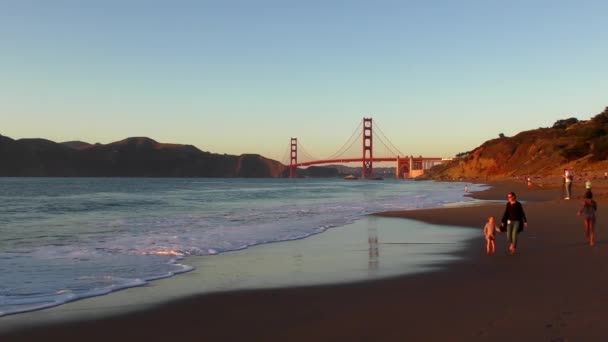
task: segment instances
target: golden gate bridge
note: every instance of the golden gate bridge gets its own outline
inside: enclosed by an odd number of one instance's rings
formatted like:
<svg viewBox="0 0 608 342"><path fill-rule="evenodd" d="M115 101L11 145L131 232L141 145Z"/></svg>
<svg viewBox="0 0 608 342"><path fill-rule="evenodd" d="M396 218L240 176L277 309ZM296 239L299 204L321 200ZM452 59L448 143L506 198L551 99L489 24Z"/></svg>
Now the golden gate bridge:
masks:
<svg viewBox="0 0 608 342"><path fill-rule="evenodd" d="M289 178L297 177L297 168L315 165L352 163L361 162L361 178L370 179L374 177L373 162L395 162L395 178L414 178L420 175L433 166L441 163L446 160L439 157L405 156L386 136L372 118L363 118L363 120L355 130L351 136L338 151L326 158L317 158L308 153L297 139L292 137L289 146ZM361 143L362 149L353 157L353 146L357 147L356 143ZM379 142L380 149L374 149L375 142ZM380 134L376 134L377 129Z"/></svg>

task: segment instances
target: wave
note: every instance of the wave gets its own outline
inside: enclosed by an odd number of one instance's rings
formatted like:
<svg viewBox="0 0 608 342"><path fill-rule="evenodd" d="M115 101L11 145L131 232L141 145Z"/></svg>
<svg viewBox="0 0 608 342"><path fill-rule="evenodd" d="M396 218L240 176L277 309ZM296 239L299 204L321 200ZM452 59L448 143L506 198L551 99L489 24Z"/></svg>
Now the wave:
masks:
<svg viewBox="0 0 608 342"><path fill-rule="evenodd" d="M234 183L220 182L188 183L203 187L177 191L173 189L160 193L132 194L124 193L114 197L115 204L110 205L113 196L102 190L90 199L95 205L77 203L70 194L54 199L59 203L41 220L38 216L20 220L20 214L13 218L13 224L24 231L6 233L7 238L0 247L0 269L10 270L0 276L0 316L42 309L84 298L102 295L127 288L145 285L150 281L189 271L193 268L182 263L185 258L192 255L209 256L242 249L261 244L302 239L334 227L350 223L364 215L381 211L410 209L439 206L449 203L469 200L463 194L462 185L457 183L438 184L418 182L362 183L354 188L341 182L298 183L286 188L284 182L252 180ZM230 191L217 191L216 186L233 187ZM213 192L222 194L214 198L207 197ZM48 222L47 228L39 227L40 222Z"/></svg>

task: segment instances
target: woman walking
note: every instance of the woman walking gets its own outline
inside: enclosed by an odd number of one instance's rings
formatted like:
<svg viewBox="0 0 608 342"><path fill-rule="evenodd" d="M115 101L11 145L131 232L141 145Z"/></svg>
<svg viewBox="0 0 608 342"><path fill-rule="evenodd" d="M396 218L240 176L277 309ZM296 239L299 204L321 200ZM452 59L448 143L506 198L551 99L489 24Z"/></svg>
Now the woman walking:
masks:
<svg viewBox="0 0 608 342"><path fill-rule="evenodd" d="M584 220L585 226L586 237L591 247L593 247L595 243L595 232L594 228L596 220L596 216L597 204L592 198L593 197L591 191L585 192L585 197L582 208L577 212L578 216L582 216Z"/></svg>
<svg viewBox="0 0 608 342"><path fill-rule="evenodd" d="M514 255L517 245L517 234L522 231L525 226L527 229L527 219L521 203L517 201L516 196L514 192L508 192L507 197L508 201L501 222L501 232L506 230L509 243L509 253Z"/></svg>

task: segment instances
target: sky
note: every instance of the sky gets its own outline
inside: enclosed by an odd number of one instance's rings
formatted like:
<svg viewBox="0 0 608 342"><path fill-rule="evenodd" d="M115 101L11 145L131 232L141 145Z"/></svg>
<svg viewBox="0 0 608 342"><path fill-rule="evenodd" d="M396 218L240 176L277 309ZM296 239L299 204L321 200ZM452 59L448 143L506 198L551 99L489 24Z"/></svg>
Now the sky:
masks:
<svg viewBox="0 0 608 342"><path fill-rule="evenodd" d="M72 140L106 143L143 135L165 143L192 144L204 151L232 154L255 153L281 161L289 148L290 138L296 136L309 153L324 159L340 149L365 117L371 117L393 144L406 155L449 157L472 149L502 133L508 136L525 130L552 126L556 120L574 117L587 120L608 107L608 28L605 18L608 8L607 1L499 1L487 0L433 1L362 1L318 0L295 1L73 0L0 0L0 134L13 138L43 138L59 142Z"/></svg>

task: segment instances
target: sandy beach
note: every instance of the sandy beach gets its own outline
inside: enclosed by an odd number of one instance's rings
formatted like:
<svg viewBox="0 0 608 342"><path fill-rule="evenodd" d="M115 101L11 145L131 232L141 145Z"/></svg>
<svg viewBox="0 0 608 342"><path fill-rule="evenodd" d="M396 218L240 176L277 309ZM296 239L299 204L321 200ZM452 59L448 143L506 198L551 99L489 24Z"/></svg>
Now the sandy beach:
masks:
<svg viewBox="0 0 608 342"><path fill-rule="evenodd" d="M82 320L58 320L45 324L37 322L14 331L0 332L0 341L33 341L46 340L81 341L133 340L234 341L476 341L603 341L606 333L602 323L608 302L608 266L605 261L608 254L608 241L604 216L608 181L596 180L593 187L598 199L597 245L593 248L586 245L582 219L575 215L581 204L580 199L562 200L559 185L526 187L523 183L495 183L491 189L474 194L475 198L498 201L481 205L383 213L384 217L415 220L434 225L469 227L478 231L479 239L469 239L464 248L453 254L454 259L438 261L448 266L438 271L400 275L400 258L407 259L396 245L381 262L392 260L391 273L382 279L363 281L354 278L351 283L309 285L319 273L300 283L287 282L278 288L260 289L264 284L252 284L252 289L175 298L164 304L138 307L128 312L99 317L84 314ZM482 229L486 216L493 215L501 219L507 191L515 191L528 216L529 226L520 236L518 251L514 256L505 253L507 246L504 234L498 236L496 256L486 256ZM337 269L352 270L351 256L333 260L319 259L312 269L328 272ZM350 250L350 242L337 235L326 240L339 250ZM295 274L300 265L291 259L283 265L285 274ZM575 197L582 195L581 182L575 186ZM266 253L277 253L278 245L267 247ZM351 255L368 255L367 248ZM319 265L330 264L335 267L324 269ZM0 326L9 321L0 317Z"/></svg>

